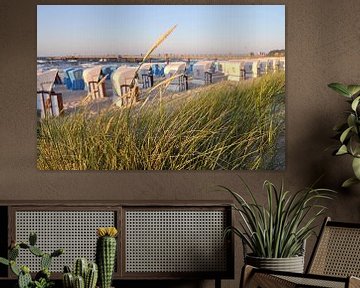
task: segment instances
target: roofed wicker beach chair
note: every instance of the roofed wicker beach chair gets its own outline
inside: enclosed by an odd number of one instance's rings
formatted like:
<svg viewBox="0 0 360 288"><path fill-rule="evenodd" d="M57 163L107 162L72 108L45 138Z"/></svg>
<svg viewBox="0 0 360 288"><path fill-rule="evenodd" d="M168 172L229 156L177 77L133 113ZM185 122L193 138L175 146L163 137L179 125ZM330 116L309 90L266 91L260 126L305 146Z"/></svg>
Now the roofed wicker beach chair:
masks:
<svg viewBox="0 0 360 288"><path fill-rule="evenodd" d="M280 272L256 268L248 265L244 266L240 283L240 287L244 288L248 288L299 287L320 287L343 288L351 288L360 287L360 224L351 223L333 222L330 218L326 218L323 225L305 274L286 272Z"/></svg>
<svg viewBox="0 0 360 288"><path fill-rule="evenodd" d="M60 84L62 83L60 78L58 69L52 69L47 71L37 73L37 113L40 118L44 118L48 116L58 116L63 114L63 101L61 93L55 93L54 88L56 84Z"/></svg>

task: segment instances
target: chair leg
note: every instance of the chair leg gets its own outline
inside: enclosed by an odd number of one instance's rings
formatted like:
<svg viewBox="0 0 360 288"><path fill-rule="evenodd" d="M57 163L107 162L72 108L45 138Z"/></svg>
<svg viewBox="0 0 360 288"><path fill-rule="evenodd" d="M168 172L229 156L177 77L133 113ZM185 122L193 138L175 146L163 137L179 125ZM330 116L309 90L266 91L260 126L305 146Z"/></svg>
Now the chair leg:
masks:
<svg viewBox="0 0 360 288"><path fill-rule="evenodd" d="M251 279L252 273L253 275L254 267L248 265L244 265L244 268L243 266L241 276L239 288L244 288L248 287L248 285Z"/></svg>
<svg viewBox="0 0 360 288"><path fill-rule="evenodd" d="M255 268L249 265L247 265L243 267L241 279L240 284L240 288L272 288L276 287L287 288L295 288L296 284L280 278L273 276L271 274L263 273L260 272L258 274Z"/></svg>
<svg viewBox="0 0 360 288"><path fill-rule="evenodd" d="M215 281L215 288L221 288L221 279L220 278L216 278Z"/></svg>

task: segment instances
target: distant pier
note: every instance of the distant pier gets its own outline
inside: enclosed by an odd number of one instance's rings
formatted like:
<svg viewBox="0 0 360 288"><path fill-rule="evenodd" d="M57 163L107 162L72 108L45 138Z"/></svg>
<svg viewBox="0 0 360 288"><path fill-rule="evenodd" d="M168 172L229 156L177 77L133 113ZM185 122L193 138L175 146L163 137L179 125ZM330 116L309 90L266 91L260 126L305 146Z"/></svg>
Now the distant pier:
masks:
<svg viewBox="0 0 360 288"><path fill-rule="evenodd" d="M94 62L116 62L137 63L142 61L144 55L95 55L75 56L71 55L69 56L57 56L37 57L38 60L57 61L61 60L65 61L69 61ZM245 55L241 55L225 54L227 55L211 54L200 55L194 54L168 54L166 55L151 56L148 60L150 62L178 61L201 60L210 59L227 60L243 58L257 58L266 57L263 55L251 55L253 56Z"/></svg>

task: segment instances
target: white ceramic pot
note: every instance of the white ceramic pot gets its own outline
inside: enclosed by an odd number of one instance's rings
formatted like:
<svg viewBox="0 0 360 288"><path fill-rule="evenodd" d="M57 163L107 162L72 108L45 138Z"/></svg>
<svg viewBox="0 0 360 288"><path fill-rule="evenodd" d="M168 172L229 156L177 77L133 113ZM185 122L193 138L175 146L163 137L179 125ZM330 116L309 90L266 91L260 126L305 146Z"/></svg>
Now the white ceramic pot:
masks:
<svg viewBox="0 0 360 288"><path fill-rule="evenodd" d="M245 259L245 263L252 266L259 268L272 270L277 271L282 271L302 273L304 272L304 256L298 256L286 258L271 258L255 257L250 255L246 255Z"/></svg>

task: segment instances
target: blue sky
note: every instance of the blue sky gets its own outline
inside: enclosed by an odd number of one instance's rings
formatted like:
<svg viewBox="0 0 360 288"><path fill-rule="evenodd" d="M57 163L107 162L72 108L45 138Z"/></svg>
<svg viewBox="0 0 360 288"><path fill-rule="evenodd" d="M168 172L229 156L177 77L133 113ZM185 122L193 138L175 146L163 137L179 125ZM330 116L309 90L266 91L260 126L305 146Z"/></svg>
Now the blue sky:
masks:
<svg viewBox="0 0 360 288"><path fill-rule="evenodd" d="M238 54L263 51L267 52L274 49L285 49L285 5L280 5L37 5L37 56L78 55L125 54L139 54L144 53L160 35L177 23L177 28L154 53L176 53L203 54L216 53L225 54L229 53Z"/></svg>

